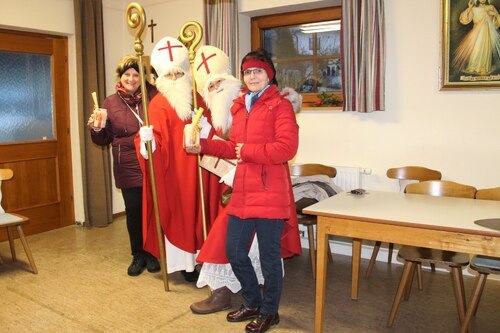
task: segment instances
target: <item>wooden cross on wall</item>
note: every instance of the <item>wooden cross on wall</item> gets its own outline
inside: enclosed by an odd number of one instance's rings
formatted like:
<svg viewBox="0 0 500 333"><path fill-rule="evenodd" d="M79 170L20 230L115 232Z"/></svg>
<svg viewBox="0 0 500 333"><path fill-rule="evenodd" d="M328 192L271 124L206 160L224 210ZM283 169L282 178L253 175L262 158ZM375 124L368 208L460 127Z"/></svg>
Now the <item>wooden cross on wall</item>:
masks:
<svg viewBox="0 0 500 333"><path fill-rule="evenodd" d="M150 21L151 22L148 26L148 28L151 28L151 42L154 43L154 27L158 25L155 23L154 22L152 18Z"/></svg>

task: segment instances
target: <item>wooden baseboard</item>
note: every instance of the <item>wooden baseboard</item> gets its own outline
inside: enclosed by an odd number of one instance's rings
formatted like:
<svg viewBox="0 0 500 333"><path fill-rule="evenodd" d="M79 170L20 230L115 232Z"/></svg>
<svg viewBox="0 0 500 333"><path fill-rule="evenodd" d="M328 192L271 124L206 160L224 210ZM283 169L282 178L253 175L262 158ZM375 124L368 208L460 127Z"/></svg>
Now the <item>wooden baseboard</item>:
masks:
<svg viewBox="0 0 500 333"><path fill-rule="evenodd" d="M113 214L113 220L115 219L126 215L126 213L127 212L124 211L120 212Z"/></svg>

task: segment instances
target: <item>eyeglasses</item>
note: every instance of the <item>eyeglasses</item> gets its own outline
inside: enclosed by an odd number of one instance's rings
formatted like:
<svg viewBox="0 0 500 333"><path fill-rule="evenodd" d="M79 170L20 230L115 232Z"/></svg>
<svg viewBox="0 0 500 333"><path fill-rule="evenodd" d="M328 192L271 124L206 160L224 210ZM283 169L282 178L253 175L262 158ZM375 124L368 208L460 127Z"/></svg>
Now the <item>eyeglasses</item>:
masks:
<svg viewBox="0 0 500 333"><path fill-rule="evenodd" d="M265 72L266 71L262 68L255 68L253 69L248 69L243 71L244 76L249 76L253 73L255 75L259 75Z"/></svg>

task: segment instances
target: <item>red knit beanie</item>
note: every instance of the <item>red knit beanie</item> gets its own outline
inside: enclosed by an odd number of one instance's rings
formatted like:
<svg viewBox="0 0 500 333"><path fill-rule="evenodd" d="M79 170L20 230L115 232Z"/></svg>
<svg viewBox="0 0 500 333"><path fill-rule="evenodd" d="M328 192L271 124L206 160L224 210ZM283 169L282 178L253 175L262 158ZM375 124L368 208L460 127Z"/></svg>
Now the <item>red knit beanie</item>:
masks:
<svg viewBox="0 0 500 333"><path fill-rule="evenodd" d="M274 79L274 73L271 66L266 62L258 59L256 58L250 58L243 63L241 67L241 71L243 72L247 69L252 68L261 68L265 70L268 76L270 82Z"/></svg>

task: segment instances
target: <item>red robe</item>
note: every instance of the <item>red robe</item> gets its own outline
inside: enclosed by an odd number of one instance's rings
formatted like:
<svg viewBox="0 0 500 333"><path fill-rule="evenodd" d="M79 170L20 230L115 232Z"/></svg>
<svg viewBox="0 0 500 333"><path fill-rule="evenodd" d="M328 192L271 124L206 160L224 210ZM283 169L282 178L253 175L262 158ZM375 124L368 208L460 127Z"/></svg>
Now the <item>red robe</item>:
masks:
<svg viewBox="0 0 500 333"><path fill-rule="evenodd" d="M216 220L213 223L209 234L196 260L201 263L228 264L225 247L228 221L227 207L220 210ZM281 257L284 258L291 257L302 253L300 239L298 236L298 221L297 217L295 203L293 199L293 189L290 193L292 201L290 219L285 220L285 222L281 237Z"/></svg>
<svg viewBox="0 0 500 333"><path fill-rule="evenodd" d="M182 121L163 94L158 93L149 104L149 121L152 126L157 148L153 153L154 168L161 227L165 235L172 244L186 252L193 253L200 249L203 243L203 234L200 192L198 174L198 156L186 153L183 147L183 128L192 120ZM139 153L140 138L138 134L135 139L136 149L143 174L143 235L144 249L159 258L159 249L150 180L149 163ZM208 230L218 214L222 186L219 182L219 178L203 169L202 174L205 196L206 221ZM210 114L201 98L198 95L198 106L204 108L204 114L210 122Z"/></svg>

